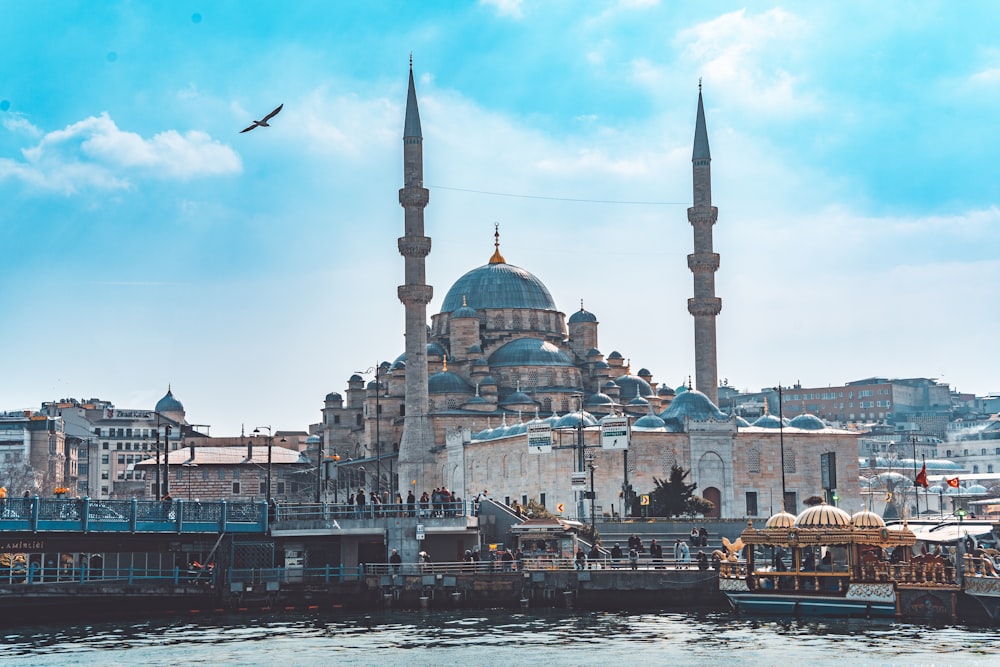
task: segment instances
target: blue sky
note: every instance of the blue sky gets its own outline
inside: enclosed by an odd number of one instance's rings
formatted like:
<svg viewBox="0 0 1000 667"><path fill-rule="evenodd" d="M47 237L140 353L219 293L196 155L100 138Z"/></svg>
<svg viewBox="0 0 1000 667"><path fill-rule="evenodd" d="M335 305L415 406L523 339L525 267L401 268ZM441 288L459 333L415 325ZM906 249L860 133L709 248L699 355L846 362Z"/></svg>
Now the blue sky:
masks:
<svg viewBox="0 0 1000 667"><path fill-rule="evenodd" d="M402 129L408 62L412 51L424 134L427 233L434 241L426 273L435 290L432 314L456 278L490 258L494 222L500 222L504 256L542 279L567 315L584 303L601 320L600 343L674 386L693 374L693 323L685 308L693 286L685 255L692 251L690 162L699 78L703 83L713 162L713 198L720 211L713 240L722 260L717 279L720 377L746 391L792 381L818 387L870 376L936 377L967 393L998 392L1000 226L997 119L1000 115L1000 7L991 2L908 2L712 3L495 0L474 2L172 2L2 2L0 110L0 283L3 312L0 410L32 408L49 399L101 397L124 408L152 406L170 383L192 423L210 424L214 435L237 434L242 424L300 430L317 421L325 393L344 390L349 375L403 352L403 310L395 296L404 268L395 243L402 230ZM281 102L286 106L270 128L238 132Z"/></svg>

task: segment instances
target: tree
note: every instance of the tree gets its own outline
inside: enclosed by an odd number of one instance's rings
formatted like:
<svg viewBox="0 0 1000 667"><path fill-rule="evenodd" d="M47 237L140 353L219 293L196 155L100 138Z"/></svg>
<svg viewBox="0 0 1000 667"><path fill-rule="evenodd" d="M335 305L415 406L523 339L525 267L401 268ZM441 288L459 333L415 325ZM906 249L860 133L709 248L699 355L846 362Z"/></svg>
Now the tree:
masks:
<svg viewBox="0 0 1000 667"><path fill-rule="evenodd" d="M697 484L684 482L690 473L677 465L673 465L671 469L669 479L665 482L654 477L655 488L651 494L651 502L650 515L668 517L684 515L704 514L712 510L715 506L712 502L694 494Z"/></svg>

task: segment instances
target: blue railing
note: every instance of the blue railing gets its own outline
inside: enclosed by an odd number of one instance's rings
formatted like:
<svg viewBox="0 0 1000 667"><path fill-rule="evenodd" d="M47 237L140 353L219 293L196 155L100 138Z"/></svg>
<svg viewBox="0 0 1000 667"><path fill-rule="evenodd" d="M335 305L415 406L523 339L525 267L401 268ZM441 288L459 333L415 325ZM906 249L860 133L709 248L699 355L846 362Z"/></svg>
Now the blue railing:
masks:
<svg viewBox="0 0 1000 667"><path fill-rule="evenodd" d="M15 560L8 565L0 565L0 584L16 584L37 585L57 583L69 584L102 583L116 582L126 584L153 583L161 583L174 585L195 584L208 586L214 584L216 578L214 572L208 569L187 570L176 567L168 569L144 568L131 567L125 568L92 567L85 564L78 567L58 566L45 566L35 562L25 563L21 560Z"/></svg>
<svg viewBox="0 0 1000 667"><path fill-rule="evenodd" d="M43 498L36 497L0 499L0 532L74 532L95 533L99 532L122 533L266 533L268 528L268 510L265 502L191 501L150 501L134 499L111 500Z"/></svg>

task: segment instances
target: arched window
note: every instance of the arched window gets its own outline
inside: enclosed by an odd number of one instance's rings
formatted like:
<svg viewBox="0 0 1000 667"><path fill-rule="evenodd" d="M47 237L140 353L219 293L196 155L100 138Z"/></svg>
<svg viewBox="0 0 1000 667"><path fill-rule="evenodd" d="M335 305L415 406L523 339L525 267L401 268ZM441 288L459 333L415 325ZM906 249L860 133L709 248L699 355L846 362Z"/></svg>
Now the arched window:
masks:
<svg viewBox="0 0 1000 667"><path fill-rule="evenodd" d="M512 316L512 328L515 330L521 330L521 319L519 313L514 313Z"/></svg>
<svg viewBox="0 0 1000 667"><path fill-rule="evenodd" d="M494 329L499 330L504 330L504 319L503 314L496 314L494 317Z"/></svg>
<svg viewBox="0 0 1000 667"><path fill-rule="evenodd" d="M528 374L528 386L531 388L536 388L538 385L538 372L535 370L530 370Z"/></svg>

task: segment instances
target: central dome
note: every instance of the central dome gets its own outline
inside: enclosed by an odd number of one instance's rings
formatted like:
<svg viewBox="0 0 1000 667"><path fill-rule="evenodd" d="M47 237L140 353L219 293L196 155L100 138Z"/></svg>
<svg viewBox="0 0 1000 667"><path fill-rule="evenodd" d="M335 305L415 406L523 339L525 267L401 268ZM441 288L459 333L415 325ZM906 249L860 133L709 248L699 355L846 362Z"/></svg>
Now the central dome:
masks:
<svg viewBox="0 0 1000 667"><path fill-rule="evenodd" d="M509 264L497 262L485 265L471 270L457 280L445 296L441 309L441 313L451 313L463 307L463 296L467 307L477 310L510 308L525 309L558 310L550 293L541 281L527 270Z"/></svg>

